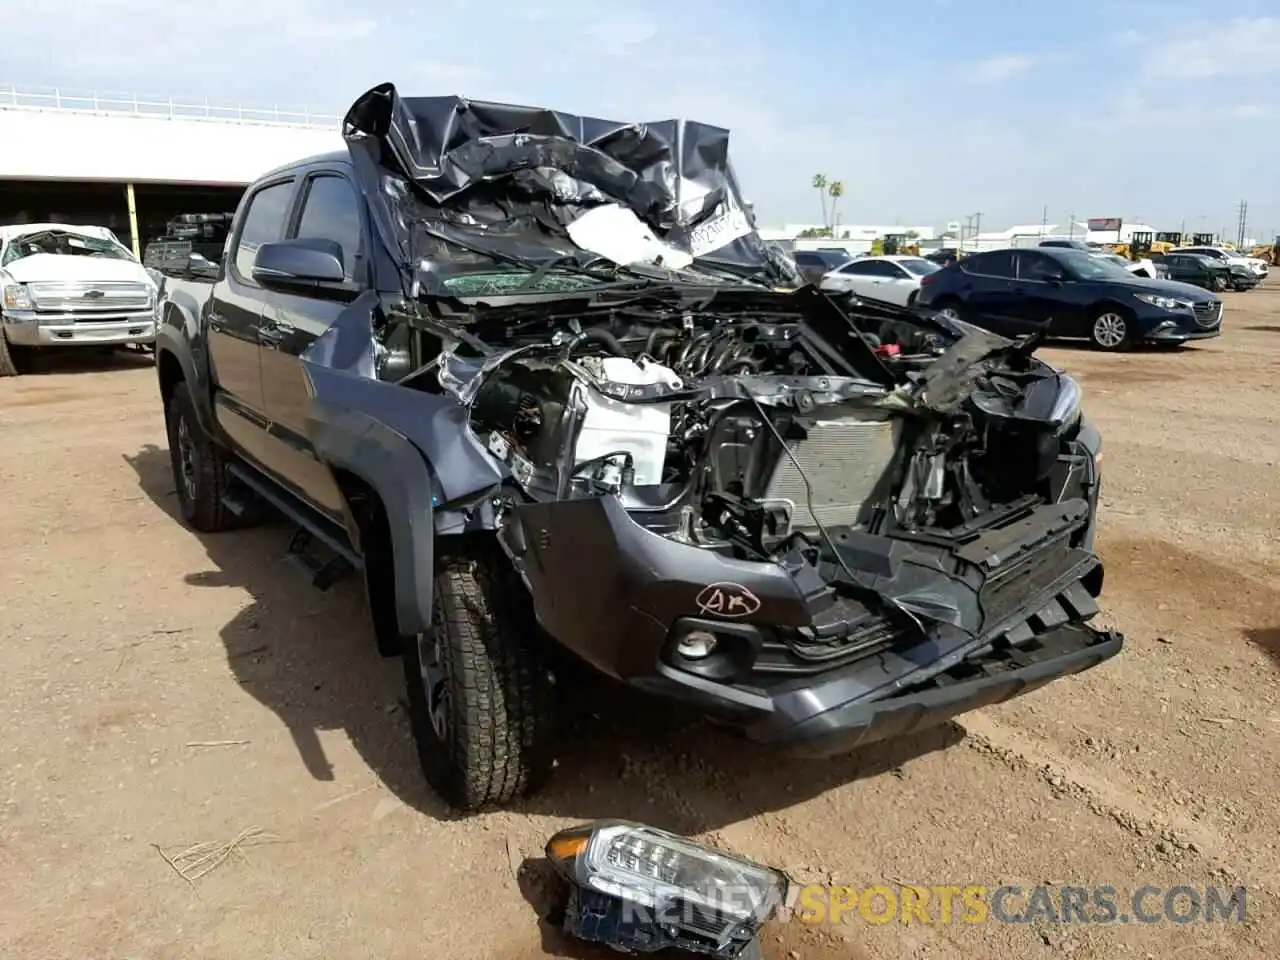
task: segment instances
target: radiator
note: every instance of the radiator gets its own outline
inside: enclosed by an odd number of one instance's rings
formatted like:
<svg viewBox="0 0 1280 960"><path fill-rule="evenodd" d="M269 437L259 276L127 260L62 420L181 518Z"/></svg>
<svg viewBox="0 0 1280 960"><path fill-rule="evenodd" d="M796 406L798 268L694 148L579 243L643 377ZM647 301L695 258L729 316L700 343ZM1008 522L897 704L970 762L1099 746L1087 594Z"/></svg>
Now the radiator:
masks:
<svg viewBox="0 0 1280 960"><path fill-rule="evenodd" d="M791 456L782 452L766 487L765 500L789 501L793 504L792 529L804 531L823 526L857 526L862 522L864 505L872 496L891 463L901 434L902 420L894 418L842 417L838 419L815 422L804 439L788 441ZM803 477L809 480L808 492Z"/></svg>

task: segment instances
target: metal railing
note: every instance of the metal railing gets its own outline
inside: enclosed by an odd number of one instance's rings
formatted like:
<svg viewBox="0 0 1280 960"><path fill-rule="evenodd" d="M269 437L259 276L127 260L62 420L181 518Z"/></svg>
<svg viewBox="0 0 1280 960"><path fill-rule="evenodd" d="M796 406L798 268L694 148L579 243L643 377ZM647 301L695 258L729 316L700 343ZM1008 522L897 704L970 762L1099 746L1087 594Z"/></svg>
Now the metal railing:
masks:
<svg viewBox="0 0 1280 960"><path fill-rule="evenodd" d="M208 121L308 128L337 129L342 116L305 109L282 109L279 105L267 106L205 100L196 102L136 93L129 94L47 87L22 87L0 85L0 110L72 113L159 119Z"/></svg>

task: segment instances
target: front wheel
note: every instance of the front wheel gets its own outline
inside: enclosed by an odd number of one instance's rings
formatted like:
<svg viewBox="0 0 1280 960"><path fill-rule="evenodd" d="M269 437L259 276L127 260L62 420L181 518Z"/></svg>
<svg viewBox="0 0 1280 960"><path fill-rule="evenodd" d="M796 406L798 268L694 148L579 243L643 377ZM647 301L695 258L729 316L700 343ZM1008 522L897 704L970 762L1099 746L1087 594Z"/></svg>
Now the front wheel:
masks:
<svg viewBox="0 0 1280 960"><path fill-rule="evenodd" d="M1116 310L1105 310L1096 316L1090 331L1090 339L1096 348L1111 351L1119 350L1130 340L1130 333L1127 316Z"/></svg>
<svg viewBox="0 0 1280 960"><path fill-rule="evenodd" d="M483 552L444 559L435 579L434 630L406 639L403 658L411 723L424 775L435 792L456 811L469 812L488 806L504 804L538 789L551 772L555 730L554 682L538 650L537 628L524 591L501 556Z"/></svg>
<svg viewBox="0 0 1280 960"><path fill-rule="evenodd" d="M17 376L22 373L25 366L26 357L25 348L11 345L0 328L0 377L10 377Z"/></svg>

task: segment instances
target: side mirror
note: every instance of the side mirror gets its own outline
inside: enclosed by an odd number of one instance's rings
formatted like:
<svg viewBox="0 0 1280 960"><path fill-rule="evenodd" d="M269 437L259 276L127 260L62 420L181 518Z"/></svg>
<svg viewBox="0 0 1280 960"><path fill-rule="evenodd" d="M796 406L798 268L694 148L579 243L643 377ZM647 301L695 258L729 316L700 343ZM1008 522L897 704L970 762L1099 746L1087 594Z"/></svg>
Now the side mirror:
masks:
<svg viewBox="0 0 1280 960"><path fill-rule="evenodd" d="M346 278L343 262L343 252L340 245L333 241L309 239L305 240L287 240L262 244L256 253L252 272L253 278L264 286L313 288L317 286L343 284Z"/></svg>

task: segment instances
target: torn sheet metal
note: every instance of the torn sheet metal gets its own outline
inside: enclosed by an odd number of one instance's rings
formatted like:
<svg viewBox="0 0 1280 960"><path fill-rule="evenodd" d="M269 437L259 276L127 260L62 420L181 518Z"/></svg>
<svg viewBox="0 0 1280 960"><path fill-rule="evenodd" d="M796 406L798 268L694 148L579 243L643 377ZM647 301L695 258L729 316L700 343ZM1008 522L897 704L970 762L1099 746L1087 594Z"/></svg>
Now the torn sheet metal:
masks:
<svg viewBox="0 0 1280 960"><path fill-rule="evenodd" d="M429 222L453 237L469 235L478 245L528 259L545 258L549 250L575 252L568 226L597 207L613 204L629 209L665 243L682 251L700 266L773 285L798 285L802 282L788 256L758 235L752 213L745 204L728 155L729 130L684 119L642 123L609 120L538 108L446 97L404 97L389 83L377 86L356 100L344 118L344 133L358 168L374 181L367 193L387 198L394 210L376 218L405 255L420 249L413 237L413 219ZM404 205L410 208L408 217L393 208Z"/></svg>

